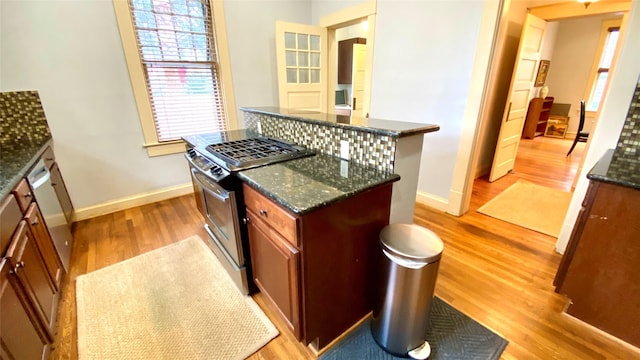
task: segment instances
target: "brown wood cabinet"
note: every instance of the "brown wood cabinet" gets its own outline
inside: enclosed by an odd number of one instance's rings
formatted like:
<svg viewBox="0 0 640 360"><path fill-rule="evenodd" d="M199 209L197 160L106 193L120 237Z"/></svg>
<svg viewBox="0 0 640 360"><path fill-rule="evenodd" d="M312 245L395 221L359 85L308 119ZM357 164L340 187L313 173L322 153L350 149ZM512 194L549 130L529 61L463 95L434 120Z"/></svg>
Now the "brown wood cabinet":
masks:
<svg viewBox="0 0 640 360"><path fill-rule="evenodd" d="M554 281L557 292L567 295L571 301L566 312L635 346L640 346L640 333L637 328L637 321L640 317L640 235L640 213L637 208L640 201L640 190L592 180Z"/></svg>
<svg viewBox="0 0 640 360"><path fill-rule="evenodd" d="M15 196L22 212L26 212L28 208L31 204L34 198L32 192L26 179L22 178L15 187L12 192Z"/></svg>
<svg viewBox="0 0 640 360"><path fill-rule="evenodd" d="M317 350L325 347L371 311L374 291L376 282L373 274L380 262L379 231L388 224L391 198L391 184L380 186L300 216L294 215L256 190L245 184L243 189L247 213L252 266L257 286L280 312L297 338L305 344L312 344Z"/></svg>
<svg viewBox="0 0 640 360"><path fill-rule="evenodd" d="M353 51L353 44L366 44L366 38L353 38L344 40L338 42L338 84L352 84L352 73Z"/></svg>
<svg viewBox="0 0 640 360"><path fill-rule="evenodd" d="M50 346L54 339L54 329L61 282L65 272L64 268L35 197L26 179L23 178L0 203L0 240L2 256L2 276L0 284L1 305L0 336L0 359L46 359ZM51 165L52 184L57 182L68 198L57 166L54 162L52 150L48 148L42 156L47 166Z"/></svg>
<svg viewBox="0 0 640 360"><path fill-rule="evenodd" d="M247 213L252 263L252 268L255 282L257 286L277 307L297 339L301 340L299 298L299 263L300 259L299 250L291 244L291 241L285 239L272 227L267 214L259 215L248 209Z"/></svg>
<svg viewBox="0 0 640 360"><path fill-rule="evenodd" d="M522 138L533 139L534 137L544 135L546 130L551 108L554 100L554 97L547 97L543 99L538 97L531 99L528 109L523 130Z"/></svg>
<svg viewBox="0 0 640 360"><path fill-rule="evenodd" d="M26 295L12 266L6 259L0 259L0 311L2 318L0 322L0 359L14 359L37 360L46 359L49 349L49 339L43 331L41 326L29 300Z"/></svg>
<svg viewBox="0 0 640 360"><path fill-rule="evenodd" d="M0 200L0 251L3 256L11 241L16 228L21 220L23 215L16 199L12 194Z"/></svg>
<svg viewBox="0 0 640 360"><path fill-rule="evenodd" d="M53 342L53 328L55 320L55 312L59 295L57 290L49 276L45 263L37 247L35 240L28 227L26 221L23 221L19 224L11 244L5 255L5 259L8 261L19 281L42 325L45 333L49 341Z"/></svg>

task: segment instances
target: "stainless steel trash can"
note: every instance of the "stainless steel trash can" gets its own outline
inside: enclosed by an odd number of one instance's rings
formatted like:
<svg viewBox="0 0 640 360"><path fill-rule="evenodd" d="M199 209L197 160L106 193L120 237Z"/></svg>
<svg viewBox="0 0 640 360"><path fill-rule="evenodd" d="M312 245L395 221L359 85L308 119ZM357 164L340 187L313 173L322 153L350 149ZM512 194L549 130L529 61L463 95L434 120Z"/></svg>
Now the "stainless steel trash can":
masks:
<svg viewBox="0 0 640 360"><path fill-rule="evenodd" d="M424 345L428 322L430 307L432 302L440 259L443 249L443 243L435 233L423 227L413 224L390 224L381 231L380 240L383 256L383 262L376 296L374 303L371 331L376 342L386 351L394 355L406 357L410 351Z"/></svg>

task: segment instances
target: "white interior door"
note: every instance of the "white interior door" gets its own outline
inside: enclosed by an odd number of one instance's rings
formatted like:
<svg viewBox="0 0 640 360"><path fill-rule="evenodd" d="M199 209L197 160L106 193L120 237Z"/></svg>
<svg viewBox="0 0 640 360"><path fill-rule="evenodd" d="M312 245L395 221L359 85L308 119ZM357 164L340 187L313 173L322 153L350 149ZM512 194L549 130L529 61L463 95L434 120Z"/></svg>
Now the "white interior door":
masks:
<svg viewBox="0 0 640 360"><path fill-rule="evenodd" d="M513 169L528 107L531 95L542 48L546 21L530 14L527 14L521 37L517 58L512 77L507 104L500 129L489 180L494 181L505 175Z"/></svg>
<svg viewBox="0 0 640 360"><path fill-rule="evenodd" d="M325 112L327 105L327 78L326 74L327 44L327 32L326 28L300 24L276 21L276 52L280 107L292 110L316 111Z"/></svg>
<svg viewBox="0 0 640 360"><path fill-rule="evenodd" d="M354 44L353 47L352 74L352 99L351 101L352 109L351 116L363 117L363 112L366 72L367 66L366 59L367 53L366 44Z"/></svg>

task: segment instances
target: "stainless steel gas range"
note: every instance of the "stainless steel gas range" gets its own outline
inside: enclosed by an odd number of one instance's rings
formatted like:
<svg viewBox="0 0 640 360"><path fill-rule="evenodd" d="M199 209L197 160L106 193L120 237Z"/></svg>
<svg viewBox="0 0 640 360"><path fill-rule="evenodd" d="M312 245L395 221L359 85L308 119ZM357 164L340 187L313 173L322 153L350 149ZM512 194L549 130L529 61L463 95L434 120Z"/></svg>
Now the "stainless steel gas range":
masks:
<svg viewBox="0 0 640 360"><path fill-rule="evenodd" d="M312 155L313 152L303 147L276 139L261 136L248 130L231 131L183 137L187 144L186 158L189 164L197 206L205 219L204 227L209 235L209 246L216 255L242 293L247 294L255 291L251 273L249 245L245 217L245 209L242 192L242 181L236 176L237 172L252 168Z"/></svg>

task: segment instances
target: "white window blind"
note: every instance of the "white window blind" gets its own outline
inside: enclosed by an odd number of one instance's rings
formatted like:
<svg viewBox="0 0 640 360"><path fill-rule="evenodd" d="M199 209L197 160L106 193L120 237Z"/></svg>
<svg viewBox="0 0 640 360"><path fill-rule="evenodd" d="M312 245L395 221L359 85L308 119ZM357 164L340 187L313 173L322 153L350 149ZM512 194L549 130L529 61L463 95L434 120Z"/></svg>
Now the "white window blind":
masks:
<svg viewBox="0 0 640 360"><path fill-rule="evenodd" d="M592 89L590 97L586 107L586 111L597 111L602 100L605 88L607 83L609 70L612 64L613 57L615 53L619 35L619 27L614 27L607 30L607 35L604 47L600 56L595 83Z"/></svg>
<svg viewBox="0 0 640 360"><path fill-rule="evenodd" d="M145 75L159 142L175 140L187 135L226 130L227 125L219 66L216 55L215 38L211 9L208 0L129 0L129 6L134 22L137 44Z"/></svg>

